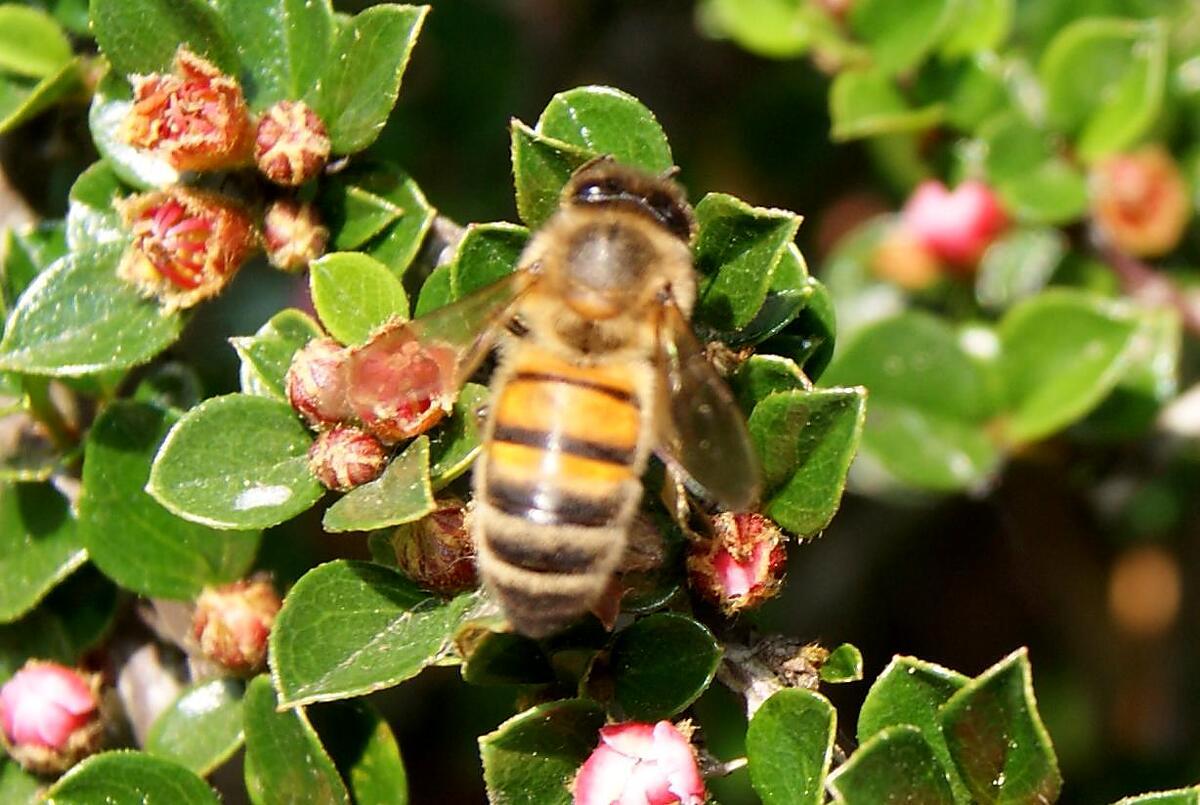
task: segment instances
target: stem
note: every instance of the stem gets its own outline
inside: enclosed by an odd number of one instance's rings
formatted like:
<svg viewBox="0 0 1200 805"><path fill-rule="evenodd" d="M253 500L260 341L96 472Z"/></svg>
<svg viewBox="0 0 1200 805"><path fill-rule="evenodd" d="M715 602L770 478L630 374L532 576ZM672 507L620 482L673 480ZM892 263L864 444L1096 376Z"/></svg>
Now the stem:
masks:
<svg viewBox="0 0 1200 805"><path fill-rule="evenodd" d="M708 779L725 777L746 766L748 762L747 757L739 757L723 762L706 752L700 752L700 764L702 776Z"/></svg>
<svg viewBox="0 0 1200 805"><path fill-rule="evenodd" d="M1120 281L1123 289L1131 297L1153 305L1171 307L1179 312L1183 326L1194 335L1200 335L1200 301L1179 288L1172 280L1143 261L1110 245L1106 244L1099 247L1099 253Z"/></svg>
<svg viewBox="0 0 1200 805"><path fill-rule="evenodd" d="M25 389L30 413L46 430L55 447L66 452L75 446L79 435L75 428L66 420L51 397L49 380L30 377L25 380Z"/></svg>

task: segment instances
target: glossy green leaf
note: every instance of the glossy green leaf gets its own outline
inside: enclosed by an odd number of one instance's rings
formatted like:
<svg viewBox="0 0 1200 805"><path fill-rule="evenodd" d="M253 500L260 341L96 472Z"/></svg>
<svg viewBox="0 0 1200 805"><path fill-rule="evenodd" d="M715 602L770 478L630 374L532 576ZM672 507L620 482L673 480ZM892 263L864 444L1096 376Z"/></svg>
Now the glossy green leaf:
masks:
<svg viewBox="0 0 1200 805"><path fill-rule="evenodd" d="M144 749L149 754L177 762L199 775L206 776L230 758L243 742L243 712L242 702L245 686L240 680L217 678L196 682L188 687L156 718L146 737Z"/></svg>
<svg viewBox="0 0 1200 805"><path fill-rule="evenodd" d="M194 369L187 365L177 362L164 362L153 367L140 379L132 396L134 400L163 408L171 408L186 410L198 404L203 398L204 394L202 381Z"/></svg>
<svg viewBox="0 0 1200 805"><path fill-rule="evenodd" d="M1001 45L1009 34L1015 12L1015 0L972 0L972 2L954 4L951 20L938 50L944 57L953 58L996 49Z"/></svg>
<svg viewBox="0 0 1200 805"><path fill-rule="evenodd" d="M65 34L52 17L40 10L13 3L0 4L0 71L36 78L44 78L54 74L73 58L71 46Z"/></svg>
<svg viewBox="0 0 1200 805"><path fill-rule="evenodd" d="M513 272L529 237L529 231L524 227L501 222L468 225L450 263L450 282L453 299L459 299Z"/></svg>
<svg viewBox="0 0 1200 805"><path fill-rule="evenodd" d="M1006 207L1020 219L1032 223L1058 225L1069 223L1083 216L1087 209L1088 199L1086 180L1079 170L1064 159L1056 157L1048 160L1035 168L1000 184L997 189Z"/></svg>
<svg viewBox="0 0 1200 805"><path fill-rule="evenodd" d="M408 317L408 300L401 282L385 265L364 254L350 252L328 254L310 264L310 286L313 303L324 327L339 342L350 345L364 343L374 331L391 321L405 321Z"/></svg>
<svg viewBox="0 0 1200 805"><path fill-rule="evenodd" d="M695 212L699 229L694 248L695 264L701 279L695 316L701 323L719 330L739 329L750 323L763 305L775 271L787 253L801 221L800 216L781 210L754 207L730 195L710 193L697 204Z"/></svg>
<svg viewBox="0 0 1200 805"><path fill-rule="evenodd" d="M398 684L449 654L455 628L476 600L472 593L445 600L423 591L394 570L368 562L339 560L318 566L303 576L290 591L270 636L271 671L284 703L288 706L353 697Z"/></svg>
<svg viewBox="0 0 1200 805"><path fill-rule="evenodd" d="M864 57L853 44L847 41L837 20L818 4L797 0L706 0L699 7L701 25L715 34L731 38L740 46L753 53L770 58L795 58L813 49L842 58L846 61L861 61Z"/></svg>
<svg viewBox="0 0 1200 805"><path fill-rule="evenodd" d="M751 783L765 805L818 805L824 801L824 782L830 766L836 727L836 713L827 699L815 692L804 689L785 689L774 694L761 705L751 719L746 735L746 747Z"/></svg>
<svg viewBox="0 0 1200 805"><path fill-rule="evenodd" d="M617 635L611 650L611 665L614 677L616 705L626 719L654 721L671 717L681 712L699 697L712 681L721 657L721 649L708 629L689 617L672 613L659 613L640 619Z"/></svg>
<svg viewBox="0 0 1200 805"><path fill-rule="evenodd" d="M86 553L65 499L49 484L2 484L0 488L0 576L5 582L0 589L0 622L9 622L27 613L54 587L86 560Z"/></svg>
<svg viewBox="0 0 1200 805"><path fill-rule="evenodd" d="M6 679L30 658L58 661L67 664L76 664L85 652L95 647L110 630L117 611L117 588L93 568L85 564L53 589L36 607L18 620L0 626L0 680Z"/></svg>
<svg viewBox="0 0 1200 805"><path fill-rule="evenodd" d="M821 665L819 673L822 682L834 684L858 681L863 678L863 658L860 650L852 644L846 643L840 645L831 651L826 659Z"/></svg>
<svg viewBox="0 0 1200 805"><path fill-rule="evenodd" d="M123 750L107 752L88 758L73 768L43 794L45 805L95 805L99 803L136 803L140 805L218 805L219 800L216 794L201 778L177 763L134 751Z"/></svg>
<svg viewBox="0 0 1200 805"><path fill-rule="evenodd" d="M253 336L230 338L231 343L241 359L239 376L241 389L244 393L273 398L282 401L286 401L286 375L295 353L313 339L323 335L320 326L304 312L296 309L286 309L272 316Z"/></svg>
<svg viewBox="0 0 1200 805"><path fill-rule="evenodd" d="M413 311L413 318L418 318L453 301L453 294L451 286L451 266L446 263L435 268L425 280L421 287L418 298Z"/></svg>
<svg viewBox="0 0 1200 805"><path fill-rule="evenodd" d="M472 644L462 667L462 677L467 683L479 685L532 685L553 683L555 679L554 671L536 641L514 633L486 631L481 638Z"/></svg>
<svg viewBox="0 0 1200 805"><path fill-rule="evenodd" d="M815 278L809 277L806 284L809 290L804 307L781 335L790 341L790 346L784 351L799 364L807 377L814 382L821 379L833 356L837 339L838 327L833 298L827 287Z"/></svg>
<svg viewBox="0 0 1200 805"><path fill-rule="evenodd" d="M848 24L855 35L868 46L874 65L883 72L890 75L906 71L916 66L940 41L954 17L954 0L911 0L905 3L896 3L891 0L862 0L851 7Z"/></svg>
<svg viewBox="0 0 1200 805"><path fill-rule="evenodd" d="M549 703L532 708L506 721L495 730L479 739L485 781L490 802L514 805L569 805L572 801L570 785L576 772L599 742L598 731L605 724L604 710L592 701L576 699Z"/></svg>
<svg viewBox="0 0 1200 805"><path fill-rule="evenodd" d="M261 109L281 100L304 100L313 103L330 58L335 25L330 0L258 0L249 4L239 0L215 0L214 4L226 25L243 67L243 88L253 108Z"/></svg>
<svg viewBox="0 0 1200 805"><path fill-rule="evenodd" d="M179 173L159 155L132 147L123 137L124 123L132 108L132 88L122 76L110 72L101 79L93 96L88 119L90 131L97 149L121 180L135 187L143 189L168 186L179 182Z"/></svg>
<svg viewBox="0 0 1200 805"><path fill-rule="evenodd" d="M924 130L938 124L946 113L940 105L912 108L887 76L875 69L842 71L834 81L830 92L831 138L837 142L881 135Z"/></svg>
<svg viewBox="0 0 1200 805"><path fill-rule="evenodd" d="M398 457L392 460L379 478L352 490L328 508L322 522L327 532L367 531L415 521L433 511L435 507L430 476L430 442L427 436L422 435L413 440Z"/></svg>
<svg viewBox="0 0 1200 805"><path fill-rule="evenodd" d="M976 299L985 307L994 309L1007 307L1038 292L1046 285L1066 254L1067 244L1065 236L1059 230L1046 227L1022 227L1009 232L990 246L980 262L975 285Z"/></svg>
<svg viewBox="0 0 1200 805"><path fill-rule="evenodd" d="M38 276L22 296L8 322L0 348L0 369L52 376L71 376L131 367L149 360L177 339L182 321L179 313L165 314L155 302L143 298L132 286L118 280L114 274L124 244L114 243L75 253L59 261Z"/></svg>
<svg viewBox="0 0 1200 805"><path fill-rule="evenodd" d="M355 805L404 805L408 802L406 773L396 740L388 723L378 711L364 700L354 700L311 708L308 714L322 741L344 781Z"/></svg>
<svg viewBox="0 0 1200 805"><path fill-rule="evenodd" d="M814 535L827 526L839 506L847 474L863 431L867 394L863 388L835 388L828 389L781 391L770 395L757 404L749 420L750 433L762 461L766 499L763 511L783 527L801 537Z"/></svg>
<svg viewBox="0 0 1200 805"><path fill-rule="evenodd" d="M1015 443L1034 441L1054 433L1088 413L1115 387L1128 367L1136 346L1137 323L1129 309L1102 298L1075 291L1057 291L1040 295L1013 308L1000 324L1001 357L1000 366L1006 389L1009 409L1005 426L1006 438Z"/></svg>
<svg viewBox="0 0 1200 805"><path fill-rule="evenodd" d="M1062 781L1050 739L1039 717L1032 687L1031 672L1026 649L1019 649L954 693L941 709L940 717L948 748L963 781L975 802L986 803L1055 801L1061 789Z"/></svg>
<svg viewBox="0 0 1200 805"><path fill-rule="evenodd" d="M93 562L119 585L145 596L191 600L206 586L240 579L255 559L260 536L257 532L234 532L220 531L175 517L144 491L158 447L178 417L152 405L119 400L106 408L90 429L86 443L83 476L83 491L79 503L79 535Z"/></svg>
<svg viewBox="0 0 1200 805"><path fill-rule="evenodd" d="M1170 791L1155 792L1121 799L1116 805L1197 805L1200 801L1200 787L1189 788Z"/></svg>
<svg viewBox="0 0 1200 805"><path fill-rule="evenodd" d="M487 388L476 384L467 383L461 390L450 417L433 433L430 441L429 466L430 481L433 489L440 489L464 473L471 465L480 450L480 412L487 402L489 395Z"/></svg>
<svg viewBox="0 0 1200 805"><path fill-rule="evenodd" d="M44 785L43 781L28 772L24 771L15 761L6 758L0 761L0 801L14 805L33 805L40 801L40 793Z"/></svg>
<svg viewBox="0 0 1200 805"><path fill-rule="evenodd" d="M239 59L224 24L213 8L202 0L90 0L90 27L102 51L118 73L124 75L169 72L176 52L184 43L194 52L209 59L230 74L238 74Z"/></svg>
<svg viewBox="0 0 1200 805"><path fill-rule="evenodd" d="M556 94L545 108L537 123L537 131L540 135L585 149L595 155L611 155L621 162L654 174L663 173L672 167L674 163L666 136L652 112L633 96L612 87L600 86L584 86Z"/></svg>
<svg viewBox="0 0 1200 805"><path fill-rule="evenodd" d="M252 801L274 805L301 802L317 805L349 805L350 798L333 762L322 745L303 708L293 708L277 712L278 702L270 681L264 674L249 682L243 702L243 714L246 749L246 785Z"/></svg>
<svg viewBox="0 0 1200 805"><path fill-rule="evenodd" d="M807 387L805 376L796 363L790 359L772 354L761 353L753 355L739 366L735 372L729 379L730 386L744 412L748 415L752 412L756 404L775 393L803 389Z"/></svg>
<svg viewBox="0 0 1200 805"><path fill-rule="evenodd" d="M381 5L365 10L341 26L333 42L333 53L337 54L320 80L318 108L327 125L335 154L348 154L363 150L378 137L398 96L401 80L428 9L424 6Z"/></svg>
<svg viewBox="0 0 1200 805"><path fill-rule="evenodd" d="M93 246L114 242L123 242L127 233L115 204L129 192L109 164L102 160L95 163L83 172L71 187L66 222L66 235L68 244L72 251L81 251Z"/></svg>
<svg viewBox="0 0 1200 805"><path fill-rule="evenodd" d="M65 64L54 73L40 80L24 79L0 74L0 134L10 131L31 120L61 100L82 91L82 59L76 59Z"/></svg>
<svg viewBox="0 0 1200 805"><path fill-rule="evenodd" d="M152 466L147 491L171 512L194 522L225 529L256 529L278 524L307 509L325 492L308 468L307 453L312 437L288 404L256 395L234 394L210 399L190 411L171 429Z"/></svg>
<svg viewBox="0 0 1200 805"><path fill-rule="evenodd" d="M751 320L744 326L732 332L714 330L697 321L697 336L704 340L719 340L732 347L753 346L778 333L797 317L811 298L816 286L810 283L804 258L795 244L791 242L771 271L771 280L762 304Z"/></svg>
<svg viewBox="0 0 1200 805"><path fill-rule="evenodd" d="M932 805L955 805L956 801L946 772L917 728L909 725L899 725L882 730L861 746L828 780L836 802L851 805L873 805L877 803L910 802Z"/></svg>
<svg viewBox="0 0 1200 805"><path fill-rule="evenodd" d="M860 710L857 729L857 741L864 745L875 736L888 729L908 724L918 729L939 764L943 768L957 799L964 802L967 798L967 792L955 770L939 718L940 707L968 682L968 677L943 667L911 657L896 656L873 683Z"/></svg>
<svg viewBox="0 0 1200 805"><path fill-rule="evenodd" d="M531 228L539 227L557 210L562 189L574 171L595 156L586 149L541 135L515 118L511 123L511 152L518 213L522 221Z"/></svg>
<svg viewBox="0 0 1200 805"><path fill-rule="evenodd" d="M320 201L324 221L331 231L331 249L335 251L349 251L357 249L380 233L403 215L404 210L388 199L356 185L350 185L336 178L322 183Z"/></svg>
<svg viewBox="0 0 1200 805"><path fill-rule="evenodd" d="M408 174L391 162L360 162L323 184L329 189L322 194L326 208L334 210L334 218L330 224L336 242L341 237L351 240L363 239L361 249L385 265L397 276L401 276L416 256L436 216L436 211L429 203L417 184ZM354 205L347 200L357 194L368 194L391 206L392 212L399 211L399 215L374 233L368 231L381 224L381 220L373 213L365 220L344 217L354 213ZM360 245L338 247L359 249Z"/></svg>

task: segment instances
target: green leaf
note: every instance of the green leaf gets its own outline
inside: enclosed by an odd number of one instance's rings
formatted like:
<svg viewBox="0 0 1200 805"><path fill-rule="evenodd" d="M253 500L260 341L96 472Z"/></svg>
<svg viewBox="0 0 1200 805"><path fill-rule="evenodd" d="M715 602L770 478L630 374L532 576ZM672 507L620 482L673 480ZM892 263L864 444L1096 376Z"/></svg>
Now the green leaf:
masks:
<svg viewBox="0 0 1200 805"><path fill-rule="evenodd" d="M244 742L242 700L245 688L243 681L226 678L217 678L197 682L189 686L155 719L146 737L144 749L149 754L177 762L199 775L206 776L230 758Z"/></svg>
<svg viewBox="0 0 1200 805"><path fill-rule="evenodd" d="M364 254L350 252L328 254L310 264L310 286L313 303L324 327L339 342L349 345L364 343L373 332L389 322L408 320L408 300L401 282L385 265Z"/></svg>
<svg viewBox="0 0 1200 805"><path fill-rule="evenodd" d="M243 711L246 752L246 784L252 802L283 803L302 802L317 805L349 805L350 799L342 780L301 707L277 711L278 702L270 681L264 674L249 682L243 702Z"/></svg>
<svg viewBox="0 0 1200 805"><path fill-rule="evenodd" d="M225 72L234 75L238 73L239 59L222 20L211 6L202 0L90 0L90 27L101 50L118 73L125 75L169 72L177 50L182 45L213 62Z"/></svg>
<svg viewBox="0 0 1200 805"><path fill-rule="evenodd" d="M1020 227L1006 234L990 246L981 260L975 282L975 295L982 307L1001 309L1037 293L1046 285L1066 254L1068 244L1065 237L1059 230L1048 227Z"/></svg>
<svg viewBox="0 0 1200 805"><path fill-rule="evenodd" d="M749 414L759 402L776 393L806 388L806 378L796 363L788 358L773 354L759 353L752 356L740 365L728 381L743 411Z"/></svg>
<svg viewBox="0 0 1200 805"><path fill-rule="evenodd" d="M22 79L0 74L0 135L29 121L61 100L71 95L82 91L82 60L78 58L63 65L54 73L36 82L32 79Z"/></svg>
<svg viewBox="0 0 1200 805"><path fill-rule="evenodd" d="M858 681L863 678L863 660L861 652L857 647L848 643L840 645L831 651L825 661L821 664L819 675L822 682L834 684Z"/></svg>
<svg viewBox="0 0 1200 805"><path fill-rule="evenodd" d="M449 266L452 299L457 300L513 272L529 238L529 230L523 227L503 222L480 224L470 224L458 244Z"/></svg>
<svg viewBox="0 0 1200 805"><path fill-rule="evenodd" d="M1015 0L972 0L972 2L953 4L951 24L947 26L946 34L939 47L940 54L949 59L997 49L1003 44L1013 23Z"/></svg>
<svg viewBox="0 0 1200 805"><path fill-rule="evenodd" d="M930 805L955 805L956 800L945 771L918 729L910 725L901 725L888 728L878 733L856 751L829 779L829 786L834 794L835 802L850 805L873 805L886 802L917 802Z"/></svg>
<svg viewBox="0 0 1200 805"><path fill-rule="evenodd" d="M1200 786L1186 789L1150 793L1121 799L1116 805L1197 805L1200 801Z"/></svg>
<svg viewBox="0 0 1200 805"><path fill-rule="evenodd" d="M545 108L537 123L537 134L585 149L595 155L611 155L621 162L657 175L669 170L674 163L666 136L652 112L633 96L612 87L600 86L584 86L556 94Z"/></svg>
<svg viewBox="0 0 1200 805"><path fill-rule="evenodd" d="M485 781L490 802L511 805L571 805L570 785L575 774L599 741L598 731L605 724L604 711L592 701L576 699L549 703L529 709L503 723L494 731L479 738Z"/></svg>
<svg viewBox="0 0 1200 805"><path fill-rule="evenodd" d="M538 228L557 210L562 189L574 171L592 158L594 154L584 148L543 136L515 118L510 124L512 161L518 213L522 221L531 228Z"/></svg>
<svg viewBox="0 0 1200 805"><path fill-rule="evenodd" d="M117 279L115 272L123 244L108 244L62 258L40 274L21 297L8 322L0 348L0 369L51 376L73 376L131 367L148 361L178 338L182 319L177 313L165 314L156 303L143 298L133 287Z"/></svg>
<svg viewBox="0 0 1200 805"><path fill-rule="evenodd" d="M427 436L422 435L413 440L401 455L392 460L379 478L352 490L328 508L322 522L327 532L367 531L415 521L433 511L435 507L430 476L430 442Z"/></svg>
<svg viewBox="0 0 1200 805"><path fill-rule="evenodd" d="M1146 21L1086 16L1060 31L1046 49L1038 68L1039 76L1046 89L1046 109L1051 125L1069 135L1076 136L1080 157L1089 161L1134 144L1155 122L1161 113L1166 87L1168 32L1163 21L1156 19Z"/></svg>
<svg viewBox="0 0 1200 805"><path fill-rule="evenodd" d="M781 334L785 338L790 338L794 346L785 350L800 366L809 379L814 382L821 378L833 357L838 329L833 298L826 286L815 278L809 277L806 284L809 290L805 307Z"/></svg>
<svg viewBox="0 0 1200 805"><path fill-rule="evenodd" d="M866 410L866 391L860 387L826 389L782 391L770 395L757 404L749 420L749 429L762 462L767 501L763 511L786 529L802 537L812 536L826 527L838 508L849 468L861 438Z"/></svg>
<svg viewBox="0 0 1200 805"><path fill-rule="evenodd" d="M848 24L855 35L868 46L875 67L887 75L904 72L916 66L939 42L953 18L954 0L914 0L901 4L885 0L861 0L852 5Z"/></svg>
<svg viewBox="0 0 1200 805"><path fill-rule="evenodd" d="M475 594L464 594L447 601L423 591L394 570L368 562L339 560L318 566L303 576L289 592L270 635L271 670L285 706L353 697L398 684L449 654L453 632L474 603Z"/></svg>
<svg viewBox="0 0 1200 805"><path fill-rule="evenodd" d="M334 251L350 251L359 248L401 217L405 211L386 198L354 185L350 185L337 178L322 182L320 199L325 223L332 233L331 246Z"/></svg>
<svg viewBox="0 0 1200 805"><path fill-rule="evenodd" d="M1001 343L1000 367L1007 394L1009 410L1005 424L1005 436L1014 443L1031 442L1054 433L1090 412L1111 392L1129 366L1135 351L1138 325L1129 308L1083 292L1061 290L1044 293L1013 308L1001 322L998 331Z"/></svg>
<svg viewBox="0 0 1200 805"><path fill-rule="evenodd" d="M968 800L967 792L954 767L939 716L939 709L969 681L966 676L940 666L911 657L896 656L873 683L860 710L857 729L857 740L862 745L886 730L901 725L910 725L918 729L940 766L944 769L957 801Z"/></svg>
<svg viewBox="0 0 1200 805"><path fill-rule="evenodd" d="M215 792L199 777L179 764L139 752L122 750L107 752L89 757L73 768L46 791L42 801L48 805L94 805L98 802L146 805L219 805L219 800Z"/></svg>
<svg viewBox="0 0 1200 805"><path fill-rule="evenodd" d="M799 216L782 210L754 207L730 195L710 193L697 204L695 212L699 229L694 248L695 266L702 277L695 316L701 323L720 330L738 329L750 323L763 305L775 271L787 253L801 221Z"/></svg>
<svg viewBox="0 0 1200 805"><path fill-rule="evenodd" d="M86 554L66 501L50 484L2 484L0 488L0 578L5 579L0 591L0 622L9 622L27 613L53 588L86 560Z"/></svg>
<svg viewBox="0 0 1200 805"><path fill-rule="evenodd" d="M827 699L816 692L803 689L787 689L775 693L762 704L751 719L746 735L746 747L751 783L765 805L818 805L824 801L824 782L830 766L836 726L836 713Z"/></svg>
<svg viewBox="0 0 1200 805"><path fill-rule="evenodd" d="M408 802L406 773L396 740L387 722L377 710L364 700L357 700L330 704L310 709L309 716L348 788L355 805L404 805Z"/></svg>
<svg viewBox="0 0 1200 805"><path fill-rule="evenodd" d="M479 639L473 642L465 657L461 672L465 682L478 685L533 685L554 683L555 679L554 671L536 641L514 633L486 631Z"/></svg>
<svg viewBox="0 0 1200 805"><path fill-rule="evenodd" d="M240 383L243 393L273 398L282 401L287 401L285 378L295 353L311 340L322 336L323 332L318 324L304 312L296 309L286 309L272 316L253 336L231 338L230 342L241 358Z"/></svg>
<svg viewBox="0 0 1200 805"><path fill-rule="evenodd" d="M16 762L6 758L0 762L0 801L14 805L34 805L40 801L40 793L44 784L40 779L22 769Z"/></svg>
<svg viewBox="0 0 1200 805"><path fill-rule="evenodd" d="M72 59L72 50L68 38L52 17L40 10L12 3L0 4L0 71L36 78L44 78L55 73Z"/></svg>
<svg viewBox="0 0 1200 805"><path fill-rule="evenodd" d="M128 82L119 75L109 72L100 81L93 96L88 119L90 131L97 149L121 180L137 188L144 189L169 186L180 182L179 173L157 154L136 148L125 141L123 134L125 121L132 108L132 90Z"/></svg>
<svg viewBox="0 0 1200 805"><path fill-rule="evenodd" d="M436 210L430 205L415 181L397 166L384 162L374 162L346 170L340 177L352 188L357 188L386 201L402 212L398 219L384 227L379 234L369 239L364 246L366 253L386 265L398 276L402 276L418 253L436 216Z"/></svg>
<svg viewBox="0 0 1200 805"><path fill-rule="evenodd" d="M124 242L127 235L116 205L119 200L128 194L128 190L108 163L102 160L95 163L84 171L71 187L66 222L67 243L72 251L81 251L99 245L112 242Z"/></svg>
<svg viewBox="0 0 1200 805"><path fill-rule="evenodd" d="M76 664L84 653L96 646L109 630L116 614L118 590L96 570L85 564L51 591L38 606L19 620L0 626L0 680L6 679L30 658L58 661L65 664Z"/></svg>
<svg viewBox="0 0 1200 805"><path fill-rule="evenodd" d="M659 613L640 619L617 635L611 650L611 665L614 677L616 703L625 718L643 721L655 721L671 717L681 712L694 702L712 682L721 658L721 649L708 629L689 617L672 613Z"/></svg>
<svg viewBox="0 0 1200 805"><path fill-rule="evenodd" d="M1062 782L1051 742L1037 712L1026 649L1021 648L955 692L941 709L940 718L951 756L972 798L981 803L1056 801Z"/></svg>
<svg viewBox="0 0 1200 805"><path fill-rule="evenodd" d="M256 529L278 524L308 509L325 492L308 468L307 453L312 437L287 404L263 397L234 394L210 399L188 412L169 432L152 467L146 490L171 512L194 522L225 529Z"/></svg>
<svg viewBox="0 0 1200 805"><path fill-rule="evenodd" d="M214 5L222 18L240 58L244 91L254 109L263 109L280 100L305 100L312 106L329 61L335 27L330 0L258 0L250 4L239 0L215 0Z"/></svg>
<svg viewBox="0 0 1200 805"><path fill-rule="evenodd" d="M486 387L469 383L460 390L451 415L433 434L430 441L430 453L429 470L431 486L435 489L441 489L466 471L477 456L480 446L480 411L490 397Z"/></svg>
<svg viewBox="0 0 1200 805"><path fill-rule="evenodd" d="M938 124L944 116L946 110L938 104L913 109L900 93L888 76L874 69L844 70L834 80L830 93L831 138L836 142L902 132L920 131Z"/></svg>
<svg viewBox="0 0 1200 805"><path fill-rule="evenodd" d="M1028 222L1052 225L1063 225L1079 219L1088 209L1088 194L1086 180L1079 170L1064 159L1056 157L1048 160L1030 171L999 184L998 191L1006 208L1012 211L1017 218Z"/></svg>
<svg viewBox="0 0 1200 805"><path fill-rule="evenodd" d="M425 280L421 287L418 298L413 311L413 317L418 318L453 301L453 294L451 286L451 268L449 264L443 264L435 268Z"/></svg>
<svg viewBox="0 0 1200 805"><path fill-rule="evenodd" d="M856 61L862 58L856 47L845 40L839 24L831 14L817 4L799 0L706 0L699 7L701 25L719 36L728 36L748 51L768 58L791 59L802 55L812 49L842 57L845 61Z"/></svg>
<svg viewBox="0 0 1200 805"><path fill-rule="evenodd" d="M144 491L158 447L178 417L149 404L119 400L106 408L91 428L86 443L78 525L80 536L93 562L116 583L141 595L188 600L195 598L204 586L240 579L255 559L260 533L222 532L173 516Z"/></svg>
<svg viewBox="0 0 1200 805"><path fill-rule="evenodd" d="M328 128L335 154L348 154L363 150L378 137L397 99L402 77L429 6L380 5L363 11L341 26L334 40L332 52L339 55L330 64L320 83L318 109Z"/></svg>

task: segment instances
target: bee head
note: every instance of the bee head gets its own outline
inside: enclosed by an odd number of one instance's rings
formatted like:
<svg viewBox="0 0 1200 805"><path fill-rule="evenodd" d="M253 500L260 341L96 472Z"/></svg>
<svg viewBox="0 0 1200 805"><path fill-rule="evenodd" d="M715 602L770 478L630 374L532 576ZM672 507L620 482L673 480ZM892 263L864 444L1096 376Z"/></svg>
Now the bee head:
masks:
<svg viewBox="0 0 1200 805"><path fill-rule="evenodd" d="M580 207L592 206L628 209L646 217L687 243L691 240L695 230L694 215L681 187L668 176L653 176L617 163L612 157L603 156L586 163L573 174L563 191L563 205Z"/></svg>

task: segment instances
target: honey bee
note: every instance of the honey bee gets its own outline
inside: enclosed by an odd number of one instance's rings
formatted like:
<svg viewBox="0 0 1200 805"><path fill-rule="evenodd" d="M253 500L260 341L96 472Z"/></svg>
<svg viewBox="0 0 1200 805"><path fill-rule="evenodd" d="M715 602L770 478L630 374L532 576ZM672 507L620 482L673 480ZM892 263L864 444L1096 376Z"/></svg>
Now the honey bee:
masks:
<svg viewBox="0 0 1200 805"><path fill-rule="evenodd" d="M688 475L723 507L736 510L753 506L759 493L759 468L742 414L689 327L698 288L689 245L695 231L695 219L680 187L671 178L651 176L600 157L577 170L564 188L557 212L532 236L512 275L411 323L414 336L430 348L453 354L453 386L460 385L495 344L499 348L480 454L475 464L473 532L481 578L517 631L536 638L556 632L587 611L605 590L625 551L627 531L642 499L641 477L653 450L674 470Z"/></svg>

